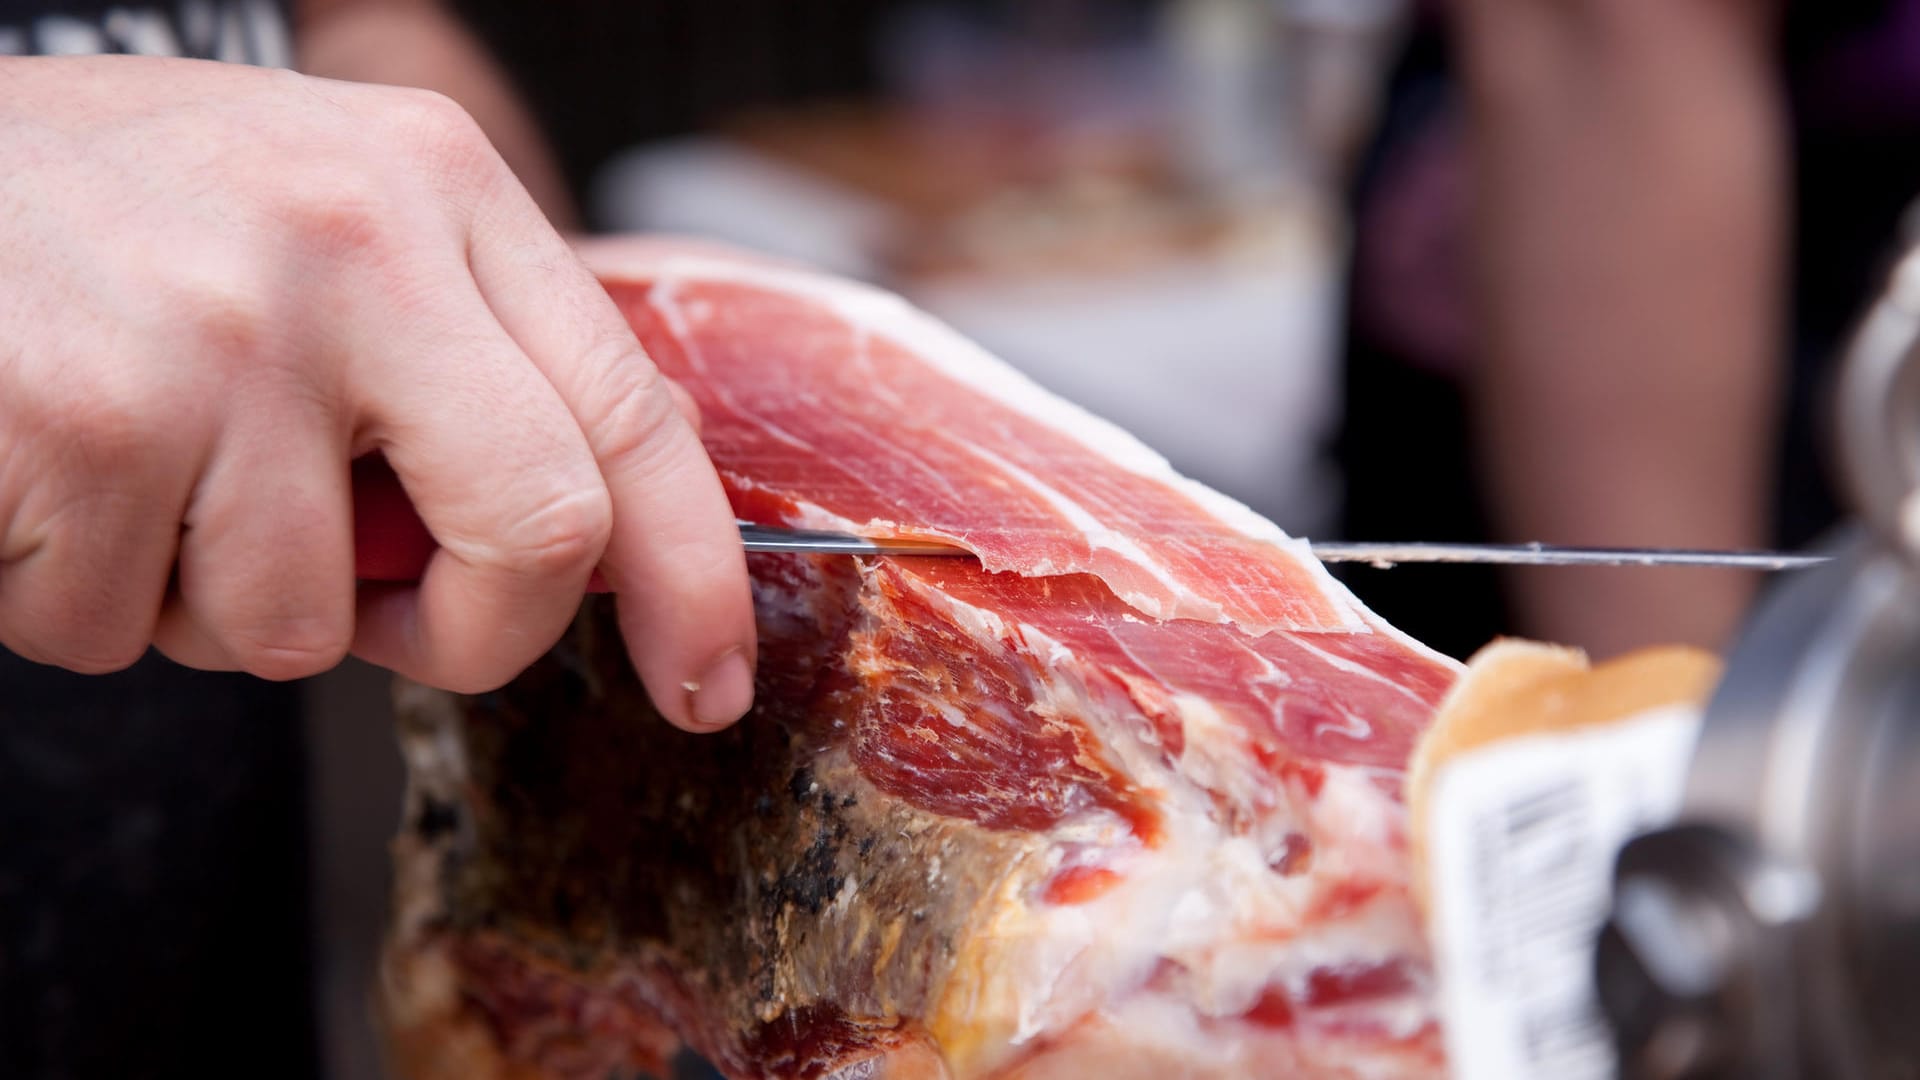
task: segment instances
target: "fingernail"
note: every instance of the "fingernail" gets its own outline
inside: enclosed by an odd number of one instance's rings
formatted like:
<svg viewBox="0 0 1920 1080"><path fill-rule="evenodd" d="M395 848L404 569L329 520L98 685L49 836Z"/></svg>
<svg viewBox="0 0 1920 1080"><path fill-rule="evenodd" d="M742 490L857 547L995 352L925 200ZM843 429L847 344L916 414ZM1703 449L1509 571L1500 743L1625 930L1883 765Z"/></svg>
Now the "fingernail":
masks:
<svg viewBox="0 0 1920 1080"><path fill-rule="evenodd" d="M752 705L754 695L753 670L743 650L736 648L725 653L699 680L683 684L689 695L692 717L697 725L708 728L724 727L740 719Z"/></svg>

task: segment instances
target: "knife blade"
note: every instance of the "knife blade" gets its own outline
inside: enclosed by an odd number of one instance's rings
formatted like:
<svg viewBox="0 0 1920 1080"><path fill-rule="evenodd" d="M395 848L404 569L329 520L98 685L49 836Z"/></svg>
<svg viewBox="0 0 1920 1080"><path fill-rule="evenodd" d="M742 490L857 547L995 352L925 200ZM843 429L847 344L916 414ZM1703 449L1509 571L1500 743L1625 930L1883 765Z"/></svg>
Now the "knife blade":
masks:
<svg viewBox="0 0 1920 1080"><path fill-rule="evenodd" d="M1363 563L1386 569L1399 564L1464 564L1530 566L1670 566L1736 569L1775 572L1809 568L1829 561L1831 556L1773 551L1715 550L1663 548L1608 548L1558 546L1539 543L1501 544L1354 542L1309 542L1313 552L1322 562Z"/></svg>
<svg viewBox="0 0 1920 1080"><path fill-rule="evenodd" d="M1658 548L1571 547L1542 544L1473 544L1434 542L1380 542L1308 541L1312 553L1323 562L1372 565L1383 569L1405 564L1527 566L1683 566L1775 572L1805 569L1830 561L1825 555L1773 551L1728 551ZM414 511L401 485L377 454L355 462L353 487L356 579L369 582L417 583L436 549L436 542ZM972 553L951 543L903 538L871 538L840 532L768 526L736 519L743 545L748 552L792 552L870 556L966 556ZM596 572L589 588L605 592L605 583Z"/></svg>
<svg viewBox="0 0 1920 1080"><path fill-rule="evenodd" d="M1324 562L1369 564L1382 569L1402 564L1465 564L1531 566L1679 566L1778 571L1808 568L1828 561L1828 556L1768 551L1727 551L1662 548L1605 548L1557 546L1538 543L1516 544L1489 544L1308 541L1313 554ZM933 541L866 537L830 531L793 529L739 522L741 536L747 552L796 552L883 556L965 556L971 553L960 547Z"/></svg>
<svg viewBox="0 0 1920 1080"><path fill-rule="evenodd" d="M901 538L869 538L841 532L797 529L738 521L738 525L743 545L748 552L771 552L867 555L967 556L973 554L963 548L945 543Z"/></svg>
<svg viewBox="0 0 1920 1080"><path fill-rule="evenodd" d="M1653 548L1598 548L1554 546L1537 543L1504 545L1489 544L1308 541L1312 553L1323 562L1365 564L1384 569L1403 564L1541 566L1679 566L1727 568L1774 572L1808 568L1828 561L1828 556L1770 551L1723 551ZM435 542L395 484L392 498L379 499L356 486L356 577L361 581L399 583L418 581L435 549ZM944 542L902 538L874 538L827 530L804 530L735 520L745 551L900 557L971 557L969 550ZM607 589L597 572L588 588L596 593Z"/></svg>

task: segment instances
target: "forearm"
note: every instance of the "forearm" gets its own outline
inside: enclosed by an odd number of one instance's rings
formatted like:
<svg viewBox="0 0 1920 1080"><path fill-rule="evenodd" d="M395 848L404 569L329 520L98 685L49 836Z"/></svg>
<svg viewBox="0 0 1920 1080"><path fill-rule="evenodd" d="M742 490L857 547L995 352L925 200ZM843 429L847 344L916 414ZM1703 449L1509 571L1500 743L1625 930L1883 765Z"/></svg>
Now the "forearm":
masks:
<svg viewBox="0 0 1920 1080"><path fill-rule="evenodd" d="M1511 537L1572 543L1736 547L1763 544L1768 516L1786 202L1782 118L1768 62L1770 13L1737 0L1597 0L1558 4L1479 0L1465 5L1463 24L1481 194L1476 271L1484 349L1477 390L1483 466L1498 526ZM1751 598L1752 580L1726 572L1633 570L1543 572L1516 580L1522 631L1607 652L1660 639L1721 645Z"/></svg>
<svg viewBox="0 0 1920 1080"><path fill-rule="evenodd" d="M432 0L306 0L301 4L297 62L302 71L323 77L436 90L459 102L475 119L557 228L566 231L576 227L576 214L559 170L534 121L485 50L453 16Z"/></svg>

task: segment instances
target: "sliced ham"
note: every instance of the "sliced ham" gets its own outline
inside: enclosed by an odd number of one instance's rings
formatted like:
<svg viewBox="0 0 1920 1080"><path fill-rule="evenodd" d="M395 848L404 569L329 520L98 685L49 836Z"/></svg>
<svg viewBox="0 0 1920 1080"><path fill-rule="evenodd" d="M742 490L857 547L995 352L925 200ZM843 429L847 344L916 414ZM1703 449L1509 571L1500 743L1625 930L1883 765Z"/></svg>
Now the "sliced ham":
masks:
<svg viewBox="0 0 1920 1080"><path fill-rule="evenodd" d="M762 640L758 706L738 728L714 737L675 732L648 710L604 600L590 603L566 641L503 692L471 699L403 688L410 816L398 846L399 906L383 987L396 1058L407 1076L604 1077L666 1066L684 1045L735 1077L1375 1077L1441 1074L1427 954L1409 890L1402 781L1410 752L1458 668L1381 623L1277 527L1175 473L1136 441L1046 393L896 298L789 266L692 245L623 240L587 252L657 363L701 403L704 438L742 518L947 540L978 553L975 560L753 556Z"/></svg>
<svg viewBox="0 0 1920 1080"><path fill-rule="evenodd" d="M1231 623L1246 631L1363 629L1361 608L1299 543L1244 507L1183 477L1139 441L1046 392L951 330L886 292L776 264L669 246L628 244L590 249L609 277L648 285L615 293L658 364L692 392L701 407L709 450L754 513L824 527L956 542L976 552L987 569L1033 576L1091 573L1144 615Z"/></svg>

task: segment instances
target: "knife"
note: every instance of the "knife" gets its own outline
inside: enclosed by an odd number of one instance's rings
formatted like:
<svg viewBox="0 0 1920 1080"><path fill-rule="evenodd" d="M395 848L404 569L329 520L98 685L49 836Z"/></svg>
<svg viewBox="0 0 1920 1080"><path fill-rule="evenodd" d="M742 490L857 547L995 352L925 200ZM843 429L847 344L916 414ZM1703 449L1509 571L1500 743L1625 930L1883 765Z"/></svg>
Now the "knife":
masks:
<svg viewBox="0 0 1920 1080"><path fill-rule="evenodd" d="M1828 556L1766 551L1719 551L1658 548L1595 548L1524 544L1391 543L1308 541L1312 553L1323 562L1367 564L1382 568L1405 564L1468 564L1521 566L1685 566L1771 571L1801 570L1828 561ZM418 581L437 545L392 476L357 466L354 488L356 576L361 581L399 583ZM738 529L746 551L883 556L970 556L964 548L940 542L900 538L869 538L841 532L796 529L738 521ZM590 586L594 591L605 591L597 574Z"/></svg>
<svg viewBox="0 0 1920 1080"><path fill-rule="evenodd" d="M1313 554L1323 562L1369 564L1382 568L1403 564L1479 564L1525 566L1681 566L1776 571L1808 568L1828 561L1828 556L1765 551L1730 551L1660 548L1603 548L1558 546L1535 543L1505 545L1491 544L1308 541ZM829 531L801 530L739 522L744 547L750 552L796 552L883 556L962 556L972 554L961 547L930 541L902 539L876 539Z"/></svg>
<svg viewBox="0 0 1920 1080"><path fill-rule="evenodd" d="M1770 551L1732 551L1665 548L1607 548L1558 546L1535 543L1509 545L1418 542L1369 542L1307 541L1312 554L1324 563L1366 564L1381 570L1401 565L1588 566L1670 566L1776 572L1810 568L1830 561L1830 556ZM793 553L899 557L960 557L973 555L962 547L933 541L899 538L871 538L840 532L795 529L741 522L737 524L744 549L751 553ZM416 582L436 546L423 525L397 529L389 522L377 527L356 524L358 578L363 581ZM603 589L596 574L593 591Z"/></svg>

